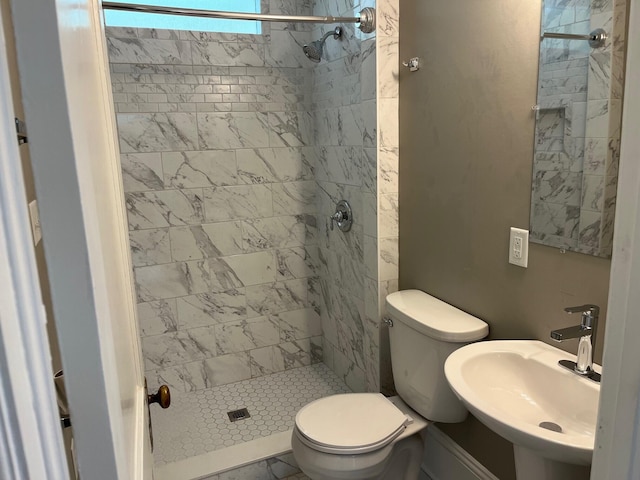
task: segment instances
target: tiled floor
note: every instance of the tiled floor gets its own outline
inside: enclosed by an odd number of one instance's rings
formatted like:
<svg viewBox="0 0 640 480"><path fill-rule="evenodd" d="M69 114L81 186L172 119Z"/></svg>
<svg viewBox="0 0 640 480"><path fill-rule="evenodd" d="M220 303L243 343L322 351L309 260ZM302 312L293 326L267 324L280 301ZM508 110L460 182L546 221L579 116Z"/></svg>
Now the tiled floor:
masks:
<svg viewBox="0 0 640 480"><path fill-rule="evenodd" d="M308 402L326 396L350 391L344 383L323 364L316 364L241 382L189 393L173 393L171 406L167 411L152 407L152 418L155 444L154 453L154 463L158 466L217 450L293 428L296 412ZM226 412L244 407L248 409L251 417L234 423L229 420Z"/></svg>

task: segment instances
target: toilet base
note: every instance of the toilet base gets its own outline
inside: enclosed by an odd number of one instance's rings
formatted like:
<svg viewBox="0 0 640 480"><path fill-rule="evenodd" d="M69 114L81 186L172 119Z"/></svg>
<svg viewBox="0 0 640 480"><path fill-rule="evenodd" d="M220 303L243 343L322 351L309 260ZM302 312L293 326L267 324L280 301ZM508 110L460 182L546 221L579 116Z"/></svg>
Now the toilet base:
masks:
<svg viewBox="0 0 640 480"><path fill-rule="evenodd" d="M424 443L421 434L414 434L397 442L391 455L391 458L383 474L380 478L384 480L394 480L398 479L407 480L417 480L419 475L424 453Z"/></svg>
<svg viewBox="0 0 640 480"><path fill-rule="evenodd" d="M297 437L298 433L294 430L292 441L293 453L297 463L303 472L313 480L417 480L424 451L424 443L419 433L403 437L377 451L358 455L341 455L324 453L313 450L302 443Z"/></svg>

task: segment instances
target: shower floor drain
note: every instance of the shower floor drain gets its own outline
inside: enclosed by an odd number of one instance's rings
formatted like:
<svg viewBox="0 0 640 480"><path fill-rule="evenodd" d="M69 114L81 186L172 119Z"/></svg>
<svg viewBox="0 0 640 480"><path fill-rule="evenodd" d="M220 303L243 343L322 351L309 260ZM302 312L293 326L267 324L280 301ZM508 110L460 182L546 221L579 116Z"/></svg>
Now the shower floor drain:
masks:
<svg viewBox="0 0 640 480"><path fill-rule="evenodd" d="M553 422L548 422L544 421L546 422L540 422L539 427L547 429L555 432L562 433L562 427L559 425Z"/></svg>
<svg viewBox="0 0 640 480"><path fill-rule="evenodd" d="M228 417L231 422L235 422L241 420L243 420L250 417L250 415L246 407L241 409L235 410L227 412Z"/></svg>

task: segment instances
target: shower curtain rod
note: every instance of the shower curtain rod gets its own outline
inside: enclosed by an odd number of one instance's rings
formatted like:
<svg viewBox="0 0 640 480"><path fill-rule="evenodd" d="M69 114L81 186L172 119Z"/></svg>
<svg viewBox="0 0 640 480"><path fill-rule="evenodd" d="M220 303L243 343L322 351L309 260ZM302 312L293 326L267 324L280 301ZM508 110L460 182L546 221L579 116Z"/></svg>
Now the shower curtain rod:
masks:
<svg viewBox="0 0 640 480"><path fill-rule="evenodd" d="M365 33L370 33L375 31L375 9L371 7L367 7L362 10L359 17L308 16L304 16L284 15L218 11L171 7L135 4L103 1L102 6L104 9L137 12L211 18L278 22L303 23L321 23L325 24L346 23L358 23L361 31Z"/></svg>

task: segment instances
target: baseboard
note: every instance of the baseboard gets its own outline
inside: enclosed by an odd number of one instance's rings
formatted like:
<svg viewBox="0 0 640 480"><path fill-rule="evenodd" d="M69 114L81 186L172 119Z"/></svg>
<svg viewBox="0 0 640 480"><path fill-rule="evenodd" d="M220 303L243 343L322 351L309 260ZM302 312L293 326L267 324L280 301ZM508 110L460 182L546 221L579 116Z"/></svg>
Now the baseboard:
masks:
<svg viewBox="0 0 640 480"><path fill-rule="evenodd" d="M435 426L431 424L426 430L425 437L425 455L422 466L421 479L428 480L500 480L459 445Z"/></svg>

